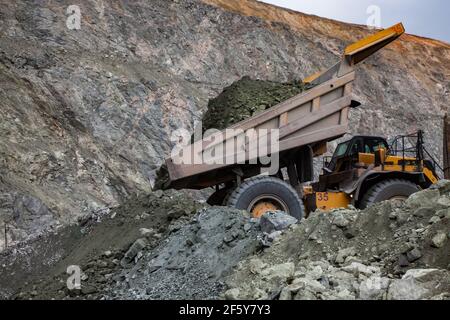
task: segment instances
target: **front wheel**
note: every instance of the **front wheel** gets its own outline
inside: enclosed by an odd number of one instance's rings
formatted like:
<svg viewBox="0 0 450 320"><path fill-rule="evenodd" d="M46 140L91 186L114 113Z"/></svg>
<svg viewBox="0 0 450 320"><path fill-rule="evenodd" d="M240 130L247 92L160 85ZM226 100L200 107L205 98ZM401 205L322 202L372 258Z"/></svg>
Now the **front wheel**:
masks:
<svg viewBox="0 0 450 320"><path fill-rule="evenodd" d="M231 194L228 200L228 206L247 211L251 213L253 217L259 218L265 213L269 211L283 211L299 220L303 219L304 211L303 204L294 188L280 179L272 177L263 176L259 176L245 181L235 190Z"/></svg>
<svg viewBox="0 0 450 320"><path fill-rule="evenodd" d="M407 180L397 179L390 179L378 183L373 186L367 191L362 200L360 206L361 210L371 206L376 203L389 200L397 200L402 201L406 200L409 196L421 190L417 185Z"/></svg>

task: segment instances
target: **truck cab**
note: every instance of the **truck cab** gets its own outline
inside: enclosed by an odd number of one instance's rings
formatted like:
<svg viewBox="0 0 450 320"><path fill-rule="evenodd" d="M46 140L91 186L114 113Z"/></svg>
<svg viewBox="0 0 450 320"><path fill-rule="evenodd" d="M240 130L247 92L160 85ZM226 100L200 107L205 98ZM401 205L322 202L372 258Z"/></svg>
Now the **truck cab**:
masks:
<svg viewBox="0 0 450 320"><path fill-rule="evenodd" d="M361 163L362 157L364 160L364 155L372 156L369 155L375 155L378 150L383 149L388 153L389 146L386 140L382 137L370 136L356 136L351 139L338 145L332 157L328 161L327 158L323 168L323 174L329 174L346 171L356 167Z"/></svg>

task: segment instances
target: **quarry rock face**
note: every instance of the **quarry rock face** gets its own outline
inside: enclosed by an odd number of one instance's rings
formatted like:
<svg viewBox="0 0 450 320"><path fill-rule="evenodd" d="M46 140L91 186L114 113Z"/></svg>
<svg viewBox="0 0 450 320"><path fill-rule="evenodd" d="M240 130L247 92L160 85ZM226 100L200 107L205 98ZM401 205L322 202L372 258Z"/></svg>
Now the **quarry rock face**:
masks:
<svg viewBox="0 0 450 320"><path fill-rule="evenodd" d="M71 1L34 1L4 2L0 8L0 224L0 251L6 246L3 224L7 222L6 238L9 245L75 221L80 217L118 205L135 194L149 192L157 169L172 148L171 136L174 130L182 128L192 131L202 117L210 99L215 97L226 87L243 77L280 82L289 82L304 78L336 63L346 45L369 34L366 28L300 14L252 1L222 0L149 1L111 2L93 0L80 3L81 22L80 29L69 28L67 10ZM355 98L363 103L359 109L352 110L350 132L388 136L425 129L427 147L434 156L441 158L442 116L447 112L450 87L449 73L450 45L405 34L401 39L367 60L358 70L355 85Z"/></svg>

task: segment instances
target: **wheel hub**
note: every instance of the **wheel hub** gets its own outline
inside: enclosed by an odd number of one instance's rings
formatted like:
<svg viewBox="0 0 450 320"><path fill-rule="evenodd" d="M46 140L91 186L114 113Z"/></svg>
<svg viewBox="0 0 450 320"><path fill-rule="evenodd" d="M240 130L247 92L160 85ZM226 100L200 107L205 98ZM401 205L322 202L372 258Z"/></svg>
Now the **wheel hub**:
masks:
<svg viewBox="0 0 450 320"><path fill-rule="evenodd" d="M251 213L254 218L259 218L268 212L273 211L283 211L289 213L287 205L282 200L274 196L264 195L259 197L252 201L247 210Z"/></svg>

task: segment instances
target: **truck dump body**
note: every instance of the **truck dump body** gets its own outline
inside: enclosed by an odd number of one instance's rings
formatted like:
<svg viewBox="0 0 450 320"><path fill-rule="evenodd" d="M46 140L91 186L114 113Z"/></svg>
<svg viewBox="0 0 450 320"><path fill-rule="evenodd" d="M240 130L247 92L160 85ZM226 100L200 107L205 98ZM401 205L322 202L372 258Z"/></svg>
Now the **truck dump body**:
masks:
<svg viewBox="0 0 450 320"><path fill-rule="evenodd" d="M314 87L248 119L234 125L223 131L214 133L194 143L183 148L165 161L170 178L170 188L180 188L201 189L234 180L237 175L243 178L258 175L266 164L262 159L279 154L281 168L286 165L282 161L285 154L307 146L316 156L326 152L326 143L342 136L348 131L349 108L360 105L351 99L353 82L355 78L354 65L400 36L404 31L403 26L400 24L376 34L352 45L347 48L343 60L323 73L303 80Z"/></svg>

